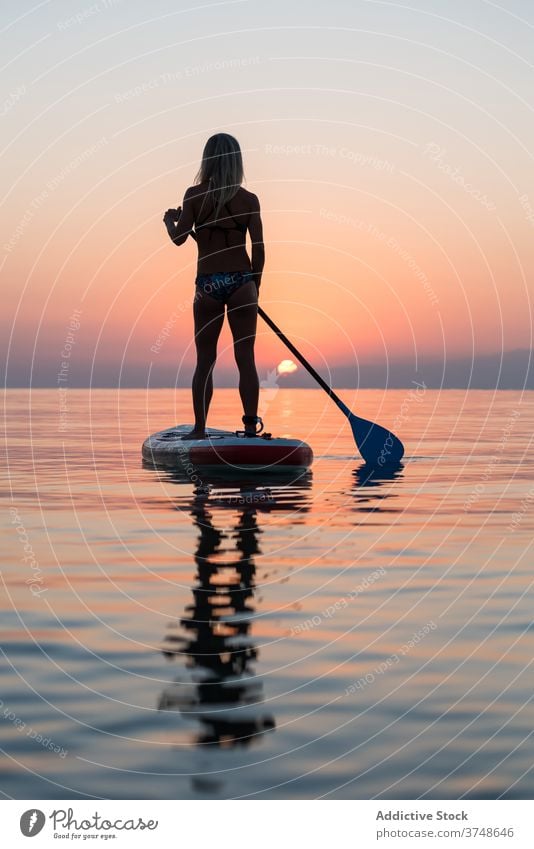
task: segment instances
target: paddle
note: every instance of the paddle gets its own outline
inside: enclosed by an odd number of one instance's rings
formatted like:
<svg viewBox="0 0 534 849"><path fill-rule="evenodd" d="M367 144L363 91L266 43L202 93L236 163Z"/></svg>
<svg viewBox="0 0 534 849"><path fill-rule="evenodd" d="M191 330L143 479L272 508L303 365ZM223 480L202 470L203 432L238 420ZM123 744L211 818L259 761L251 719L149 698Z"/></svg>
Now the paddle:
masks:
<svg viewBox="0 0 534 849"><path fill-rule="evenodd" d="M388 464L397 464L402 458L404 454L404 447L401 441L391 432L379 425L359 417L352 413L332 389L263 310L258 304L259 315L284 343L321 387L330 397L347 418L351 427L356 444L365 462L371 465L382 467ZM192 229L189 234L197 242L196 234ZM180 206L177 211L181 211Z"/></svg>
<svg viewBox="0 0 534 849"><path fill-rule="evenodd" d="M359 417L352 413L331 388L297 349L259 305L258 313L267 324L284 343L304 367L331 398L348 419L358 448L364 460L369 464L381 467L387 464L398 463L404 454L404 447L401 441L391 432L377 424Z"/></svg>

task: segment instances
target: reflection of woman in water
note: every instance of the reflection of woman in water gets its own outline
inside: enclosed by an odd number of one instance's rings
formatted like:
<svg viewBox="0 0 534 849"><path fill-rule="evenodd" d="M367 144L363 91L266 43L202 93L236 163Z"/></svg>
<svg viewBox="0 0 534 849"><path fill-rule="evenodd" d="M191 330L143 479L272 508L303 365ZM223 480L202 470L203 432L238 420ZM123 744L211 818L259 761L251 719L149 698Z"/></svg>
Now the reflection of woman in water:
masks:
<svg viewBox="0 0 534 849"><path fill-rule="evenodd" d="M258 536L260 532L255 507L243 506L234 529L235 551L230 551L228 559L219 559L226 552L220 547L227 536L214 526L205 496L199 488L191 511L200 533L195 558L197 569L197 583L193 590L193 602L187 609L188 614L180 620L180 630L187 632L187 638L173 632L166 637L164 652L169 658L180 654L195 673L195 682L185 686L181 685L168 687L160 698L159 709L179 709L183 715L198 720L202 729L196 739L197 745L234 746L247 746L256 738L275 726L274 718L262 707L262 685L251 668L256 660L257 652L251 637L251 618L254 614L255 568L254 555L259 553Z"/></svg>
<svg viewBox="0 0 534 849"><path fill-rule="evenodd" d="M167 210L163 219L170 237L176 245L182 245L191 234L198 243L198 258L194 307L195 335L197 361L192 388L195 425L187 438L205 438L206 421L213 390L213 369L215 364L217 344L224 319L225 304L228 308L228 318L234 341L234 353L239 372L239 389L244 412L243 421L246 433L252 436L263 426L257 415L259 392L259 382L254 359L258 295L264 263L264 250L260 205L257 196L242 187L244 173L239 142L231 135L220 133L209 138L205 146L195 185L186 190L182 207ZM246 231L250 234L252 248L250 260L246 250Z"/></svg>

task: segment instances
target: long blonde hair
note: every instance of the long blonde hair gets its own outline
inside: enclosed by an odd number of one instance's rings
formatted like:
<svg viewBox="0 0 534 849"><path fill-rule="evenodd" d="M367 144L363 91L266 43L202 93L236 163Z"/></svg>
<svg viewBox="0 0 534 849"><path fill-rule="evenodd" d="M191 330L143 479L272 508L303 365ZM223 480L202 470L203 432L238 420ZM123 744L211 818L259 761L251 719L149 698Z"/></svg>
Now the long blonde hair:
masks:
<svg viewBox="0 0 534 849"><path fill-rule="evenodd" d="M215 211L215 219L216 221L223 206L237 193L244 179L244 174L241 150L238 141L231 135L224 133L218 133L208 138L203 151L201 164L195 179L196 185L208 180L209 186L207 194L211 194Z"/></svg>

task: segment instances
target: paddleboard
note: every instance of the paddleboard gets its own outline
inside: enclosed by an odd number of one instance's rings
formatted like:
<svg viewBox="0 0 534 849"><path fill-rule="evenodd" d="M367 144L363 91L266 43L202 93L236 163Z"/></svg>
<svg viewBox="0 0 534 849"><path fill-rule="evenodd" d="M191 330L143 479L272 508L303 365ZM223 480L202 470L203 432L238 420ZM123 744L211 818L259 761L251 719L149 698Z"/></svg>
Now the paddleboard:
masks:
<svg viewBox="0 0 534 849"><path fill-rule="evenodd" d="M142 455L145 460L159 466L182 468L192 479L196 469L214 472L230 472L234 473L251 472L275 473L286 472L301 472L309 468L313 461L313 452L308 444L298 439L275 438L267 434L254 437L245 437L234 432L210 428L206 429L207 439L182 439L183 435L192 429L192 425L178 425L153 434L144 441L142 448Z"/></svg>

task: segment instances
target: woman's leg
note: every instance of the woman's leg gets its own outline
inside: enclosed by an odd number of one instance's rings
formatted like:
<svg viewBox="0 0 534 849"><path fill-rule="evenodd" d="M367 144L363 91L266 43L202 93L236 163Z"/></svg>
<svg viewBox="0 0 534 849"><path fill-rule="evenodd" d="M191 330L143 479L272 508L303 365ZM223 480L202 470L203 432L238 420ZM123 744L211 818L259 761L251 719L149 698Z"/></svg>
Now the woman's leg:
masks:
<svg viewBox="0 0 534 849"><path fill-rule="evenodd" d="M197 357L197 362L192 383L193 406L195 418L194 429L183 438L205 438L205 429L207 416L213 392L213 369L216 361L218 340L224 319L224 304L210 295L197 290L193 307L195 330L195 341Z"/></svg>
<svg viewBox="0 0 534 849"><path fill-rule="evenodd" d="M259 381L255 363L254 353L257 319L257 290L254 281L242 285L228 300L228 318L233 337L235 358L239 371L239 390L245 416L257 416L259 393ZM255 432L255 427L248 425L244 429Z"/></svg>

